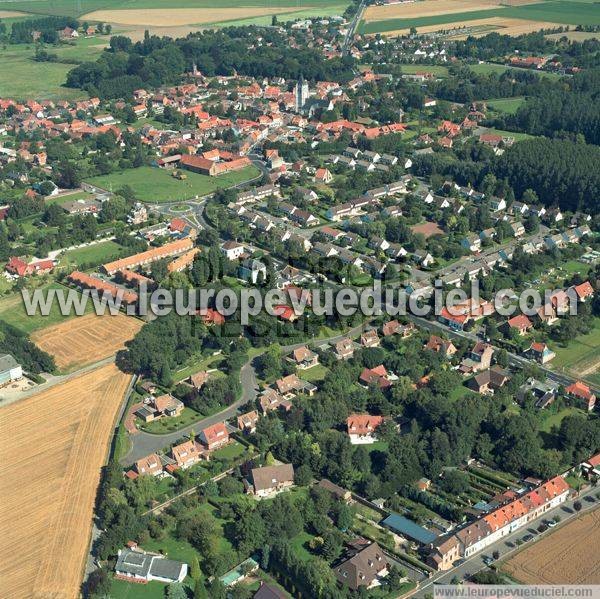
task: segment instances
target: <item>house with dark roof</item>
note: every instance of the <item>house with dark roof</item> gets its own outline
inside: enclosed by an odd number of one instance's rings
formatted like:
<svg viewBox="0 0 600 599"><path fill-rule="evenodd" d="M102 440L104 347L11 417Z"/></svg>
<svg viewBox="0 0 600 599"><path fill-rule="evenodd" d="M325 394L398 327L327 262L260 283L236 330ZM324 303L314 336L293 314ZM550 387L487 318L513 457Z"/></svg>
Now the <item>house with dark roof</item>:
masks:
<svg viewBox="0 0 600 599"><path fill-rule="evenodd" d="M145 583L152 581L157 581L167 583L183 582L187 574L188 568L187 564L180 562L168 559L161 555L146 552L136 548L134 549L126 548L119 550L115 569L116 577L129 581Z"/></svg>
<svg viewBox="0 0 600 599"><path fill-rule="evenodd" d="M277 465L269 466L251 469L251 481L247 486L248 492L253 494L258 497L270 497L293 486L294 484L294 470L292 464L281 464Z"/></svg>
<svg viewBox="0 0 600 599"><path fill-rule="evenodd" d="M356 591L360 587L364 587L368 589L381 585L381 579L387 575L389 570L389 563L385 555L377 543L371 543L361 540L351 545L346 553L341 560L337 564L333 566L333 570L336 577L341 583Z"/></svg>
<svg viewBox="0 0 600 599"><path fill-rule="evenodd" d="M427 545L433 542L437 538L436 534L421 526L412 520L398 514L393 513L383 520L382 525L387 527L395 533L423 545Z"/></svg>

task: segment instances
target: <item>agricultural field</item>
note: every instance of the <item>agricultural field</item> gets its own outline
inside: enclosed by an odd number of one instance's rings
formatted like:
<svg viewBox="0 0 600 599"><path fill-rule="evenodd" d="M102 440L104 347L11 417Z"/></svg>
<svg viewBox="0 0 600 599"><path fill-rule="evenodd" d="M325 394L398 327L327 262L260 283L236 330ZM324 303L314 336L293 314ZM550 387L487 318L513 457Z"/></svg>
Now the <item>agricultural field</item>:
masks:
<svg viewBox="0 0 600 599"><path fill-rule="evenodd" d="M586 335L581 335L574 339L570 340L566 346L562 347L556 344L551 345L552 349L556 352L556 356L549 366L554 370L559 371L568 371L574 376L580 377L585 379L596 385L600 385L600 319L596 318L592 330Z"/></svg>
<svg viewBox="0 0 600 599"><path fill-rule="evenodd" d="M508 35L517 35L541 29L550 29L559 25L600 24L600 6L592 3L564 1L536 2L525 1L510 2L510 6L504 5L499 1L493 0L487 2L479 0L425 0L419 2L381 6L371 6L366 10L359 30L366 34L382 33L388 35L398 35L406 33L414 26L421 33L469 27L470 33L482 35L495 30ZM459 30L455 35L461 35Z"/></svg>
<svg viewBox="0 0 600 599"><path fill-rule="evenodd" d="M5 430L0 436L0 473L3 483L0 489L0 502L3 507L0 517L0 550L3 556L0 571L4 596L16 599L36 597L78 597L88 547L94 504L101 468L106 458L115 419L130 377L122 373L112 364L55 386L50 389L1 409L0 418Z"/></svg>
<svg viewBox="0 0 600 599"><path fill-rule="evenodd" d="M600 509L596 509L559 528L539 541L527 547L503 564L502 569L522 584L600 584L600 545L597 541L600 535Z"/></svg>
<svg viewBox="0 0 600 599"><path fill-rule="evenodd" d="M58 46L45 46L46 51L57 55L59 60L67 60L71 63L53 62L38 62L34 60L35 48L33 44L8 45L0 48L0 62L3 67L0 71L0 97L9 97L19 99L28 99L33 97L39 100L46 99L58 99L75 100L85 98L86 94L81 90L64 87L68 71L75 67L78 62L95 59L106 45L108 38L93 37L79 40L74 44L62 44Z"/></svg>
<svg viewBox="0 0 600 599"><path fill-rule="evenodd" d="M173 177L170 171L151 167L143 167L91 178L86 183L111 191L120 188L126 185L132 187L137 197L142 201L152 203L184 201L199 196L208 194L220 189L231 187L249 180L259 175L259 170L252 166L236 172L213 177L186 171L187 179L179 180Z"/></svg>
<svg viewBox="0 0 600 599"><path fill-rule="evenodd" d="M64 371L73 370L109 357L124 347L125 342L133 338L142 326L142 322L135 318L126 316L120 313L113 316L107 313L101 317L93 313L63 322L36 332L31 337L32 341L42 349L54 357L59 370Z"/></svg>
<svg viewBox="0 0 600 599"><path fill-rule="evenodd" d="M67 321L67 320L73 317L62 315L56 302L53 302L52 307L48 315L44 316L37 311L35 315L29 316L26 311L23 299L20 293L15 293L0 299L0 319L23 332L28 334L43 328ZM63 290L66 294L67 288L58 283L50 283L45 285L41 286L42 291L46 292L51 289ZM87 313L91 309L86 309Z"/></svg>
<svg viewBox="0 0 600 599"><path fill-rule="evenodd" d="M304 18L308 16L322 16L341 15L349 3L344 0L247 0L241 4L233 0L220 0L217 9L213 0L129 0L125 3L119 0L81 0L76 3L71 0L10 0L10 11L22 11L27 13L63 15L77 17L90 21L100 20L114 24L125 24L130 27L150 26L154 34L164 30L187 27L187 30L197 30L199 26L210 24L226 25L233 23L249 24L256 21L261 24L271 24L271 15L278 14L283 19ZM9 5L8 0L0 0L0 6ZM185 35L183 29L179 34ZM147 23L151 19L155 23Z"/></svg>

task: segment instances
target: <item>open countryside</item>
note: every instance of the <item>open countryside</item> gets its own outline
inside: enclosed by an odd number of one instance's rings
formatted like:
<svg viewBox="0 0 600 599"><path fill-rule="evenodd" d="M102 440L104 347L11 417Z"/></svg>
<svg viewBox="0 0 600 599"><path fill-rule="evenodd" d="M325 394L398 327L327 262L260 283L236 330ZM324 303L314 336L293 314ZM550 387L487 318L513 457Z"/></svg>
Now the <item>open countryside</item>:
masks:
<svg viewBox="0 0 600 599"><path fill-rule="evenodd" d="M89 542L93 509L101 467L105 461L115 418L130 377L122 373L113 365L108 365L14 404L0 409L0 477L0 550L3 556L0 566L3 594L14 599L29 599L36 596L69 598L77 596Z"/></svg>
<svg viewBox="0 0 600 599"><path fill-rule="evenodd" d="M366 34L382 33L388 35L398 35L413 27L423 32L430 32L438 30L448 30L461 27L479 28L485 26L485 31L494 30L511 35L517 35L531 31L564 25L574 25L583 24L596 25L600 24L600 6L596 4L569 1L530 3L504 5L491 3L486 6L480 2L471 3L464 0L424 0L419 2L381 7L368 7L359 30Z"/></svg>

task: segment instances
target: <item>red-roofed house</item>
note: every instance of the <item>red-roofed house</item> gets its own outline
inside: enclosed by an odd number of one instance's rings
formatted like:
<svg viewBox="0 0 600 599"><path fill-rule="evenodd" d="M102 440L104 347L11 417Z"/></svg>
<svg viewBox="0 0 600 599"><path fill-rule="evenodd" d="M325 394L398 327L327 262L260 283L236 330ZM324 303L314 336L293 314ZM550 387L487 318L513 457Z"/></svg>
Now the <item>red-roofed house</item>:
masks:
<svg viewBox="0 0 600 599"><path fill-rule="evenodd" d="M376 440L374 434L378 426L380 426L383 421L383 416L374 416L367 414L352 414L347 419L347 430L351 444L373 444Z"/></svg>
<svg viewBox="0 0 600 599"><path fill-rule="evenodd" d="M533 327L532 323L526 315L520 314L508 320L507 323L509 329L516 330L519 335L524 335Z"/></svg>
<svg viewBox="0 0 600 599"><path fill-rule="evenodd" d="M596 401L596 396L586 384L581 381L577 381L565 388L566 393L571 396L582 402L588 411L590 411L594 409Z"/></svg>
<svg viewBox="0 0 600 599"><path fill-rule="evenodd" d="M527 352L531 358L537 361L542 364L544 364L552 360L556 355L545 343L537 342L533 342Z"/></svg>
<svg viewBox="0 0 600 599"><path fill-rule="evenodd" d="M360 382L367 386L375 385L382 389L389 388L392 384L388 377L389 376L384 366L380 365L372 369L364 368L359 378Z"/></svg>
<svg viewBox="0 0 600 599"><path fill-rule="evenodd" d="M207 449L212 450L216 449L225 445L229 442L229 434L224 423L220 422L213 425L202 430L199 435L199 438L201 442Z"/></svg>
<svg viewBox="0 0 600 599"><path fill-rule="evenodd" d="M316 170L314 178L316 183L317 182L328 184L333 180L333 176L329 170L325 168L320 168Z"/></svg>
<svg viewBox="0 0 600 599"><path fill-rule="evenodd" d="M578 300L584 302L588 297L592 297L594 293L594 289L589 281L585 281L585 282L579 285L574 286L573 288L577 294Z"/></svg>
<svg viewBox="0 0 600 599"><path fill-rule="evenodd" d="M51 260L44 260L28 263L20 258L12 256L5 266L5 270L11 274L21 277L25 276L29 276L35 273L43 274L51 272L54 267L54 262Z"/></svg>

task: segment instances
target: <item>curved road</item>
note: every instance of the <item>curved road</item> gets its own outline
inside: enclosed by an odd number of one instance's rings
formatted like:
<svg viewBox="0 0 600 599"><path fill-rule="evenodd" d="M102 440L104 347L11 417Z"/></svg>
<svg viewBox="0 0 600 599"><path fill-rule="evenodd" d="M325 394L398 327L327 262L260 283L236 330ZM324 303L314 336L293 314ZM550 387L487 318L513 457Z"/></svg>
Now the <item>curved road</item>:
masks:
<svg viewBox="0 0 600 599"><path fill-rule="evenodd" d="M242 388L242 394L241 398L223 410L185 427L173 432L165 434L152 434L140 431L128 436L133 444L129 452L121 458L121 464L127 466L144 457L165 448L193 431L197 432L209 426L236 416L240 407L251 401L255 400L258 394L259 387L255 371L251 360L245 363L240 372L240 377ZM368 322L367 320L363 325L358 326L344 333L320 340L317 343L336 342L348 336L353 337L361 331ZM308 344L306 342L281 347L283 353L288 353L299 347Z"/></svg>

